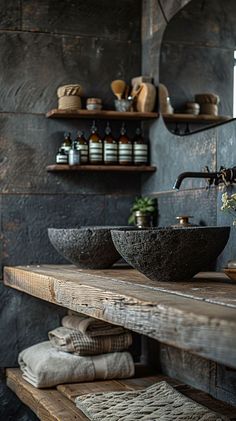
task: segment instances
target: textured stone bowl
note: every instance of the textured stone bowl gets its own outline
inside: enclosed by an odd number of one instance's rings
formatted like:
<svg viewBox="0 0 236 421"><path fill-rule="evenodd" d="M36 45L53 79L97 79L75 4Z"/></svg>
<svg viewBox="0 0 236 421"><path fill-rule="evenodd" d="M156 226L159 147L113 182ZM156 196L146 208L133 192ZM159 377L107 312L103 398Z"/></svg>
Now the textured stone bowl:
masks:
<svg viewBox="0 0 236 421"><path fill-rule="evenodd" d="M112 230L112 239L119 253L129 264L154 281L185 281L191 279L194 275L214 262L214 261L224 248L229 237L230 227L200 227L174 228L169 227L165 228L159 228L129 231L125 230Z"/></svg>
<svg viewBox="0 0 236 421"><path fill-rule="evenodd" d="M58 252L60 254L66 259L80 268L87 269L99 269L110 268L121 257L114 245L111 236L111 229L114 228L118 229L121 227L84 227L69 229L48 228L48 235L51 243Z"/></svg>

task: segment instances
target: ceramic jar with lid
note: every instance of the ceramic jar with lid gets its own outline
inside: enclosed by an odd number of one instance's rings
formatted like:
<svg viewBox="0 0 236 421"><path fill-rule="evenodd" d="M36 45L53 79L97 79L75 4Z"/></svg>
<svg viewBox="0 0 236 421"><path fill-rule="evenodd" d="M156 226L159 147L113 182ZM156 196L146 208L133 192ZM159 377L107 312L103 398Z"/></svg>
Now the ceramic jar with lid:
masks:
<svg viewBox="0 0 236 421"><path fill-rule="evenodd" d="M101 110L102 108L102 100L99 98L88 98L86 102L86 106L87 110Z"/></svg>

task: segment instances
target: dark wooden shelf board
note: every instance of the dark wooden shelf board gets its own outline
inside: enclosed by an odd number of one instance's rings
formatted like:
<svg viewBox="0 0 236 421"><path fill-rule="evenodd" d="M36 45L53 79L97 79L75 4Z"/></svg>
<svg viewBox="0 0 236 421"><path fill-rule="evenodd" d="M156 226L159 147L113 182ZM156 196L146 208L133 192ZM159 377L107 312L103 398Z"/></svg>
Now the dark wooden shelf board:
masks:
<svg viewBox="0 0 236 421"><path fill-rule="evenodd" d="M229 116L224 116L220 115L218 116L203 114L196 115L190 114L181 114L175 113L177 114L164 114L162 115L165 122L170 123L191 123L200 124L205 123L214 124L230 120L233 118Z"/></svg>
<svg viewBox="0 0 236 421"><path fill-rule="evenodd" d="M41 389L36 389L22 378L22 373L18 368L6 369L7 385L18 397L26 405L36 414L41 421L56 421L60 420L67 421L85 421L89 419L75 406L74 401L76 397L89 393L125 391L129 391L139 390L150 386L155 383L166 381L174 387L179 392L200 404L205 406L211 410L218 413L222 416L226 416L230 420L235 420L236 414L236 409L231 406L213 398L207 394L184 384L166 376L159 375L137 378L118 380L112 380L88 382L73 384L58 385L57 388Z"/></svg>
<svg viewBox="0 0 236 421"><path fill-rule="evenodd" d="M152 166L126 166L112 165L114 166L106 165L79 165L71 166L64 164L53 164L48 166L47 167L47 171L50 172L66 172L70 171L85 172L128 172L137 173L150 172L154 172L156 171L156 167Z"/></svg>
<svg viewBox="0 0 236 421"><path fill-rule="evenodd" d="M138 120L155 119L158 117L158 113L154 112L145 112L147 113L139 112L120 112L112 110L108 110L94 111L82 109L80 110L69 110L53 109L46 113L47 118L76 119L99 119L122 120L122 119L129 120Z"/></svg>

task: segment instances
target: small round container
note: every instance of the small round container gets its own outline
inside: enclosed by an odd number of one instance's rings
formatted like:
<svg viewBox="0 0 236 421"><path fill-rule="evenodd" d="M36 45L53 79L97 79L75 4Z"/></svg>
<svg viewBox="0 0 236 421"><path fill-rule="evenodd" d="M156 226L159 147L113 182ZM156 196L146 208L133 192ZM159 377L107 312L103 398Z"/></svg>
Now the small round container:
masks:
<svg viewBox="0 0 236 421"><path fill-rule="evenodd" d="M102 100L99 98L88 98L86 102L86 106L87 110L101 110L102 108Z"/></svg>

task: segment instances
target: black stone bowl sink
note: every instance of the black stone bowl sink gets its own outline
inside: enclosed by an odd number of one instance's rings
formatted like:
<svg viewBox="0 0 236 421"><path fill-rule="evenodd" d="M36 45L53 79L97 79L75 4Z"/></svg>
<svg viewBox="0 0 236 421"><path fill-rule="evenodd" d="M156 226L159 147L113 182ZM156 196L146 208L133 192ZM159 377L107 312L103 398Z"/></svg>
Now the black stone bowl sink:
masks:
<svg viewBox="0 0 236 421"><path fill-rule="evenodd" d="M121 257L114 245L111 236L111 229L114 228L118 230L121 227L94 226L90 227L83 227L67 229L48 228L48 235L51 243L58 252L61 255L66 259L80 268L85 269L101 269L110 268Z"/></svg>
<svg viewBox="0 0 236 421"><path fill-rule="evenodd" d="M166 281L185 281L191 279L195 274L212 264L217 257L223 250L228 240L230 231L230 227L198 227L176 228L169 227L165 228L159 228L135 230L130 231L124 230L112 230L112 238L115 246L120 254L129 264L152 280L161 282Z"/></svg>

